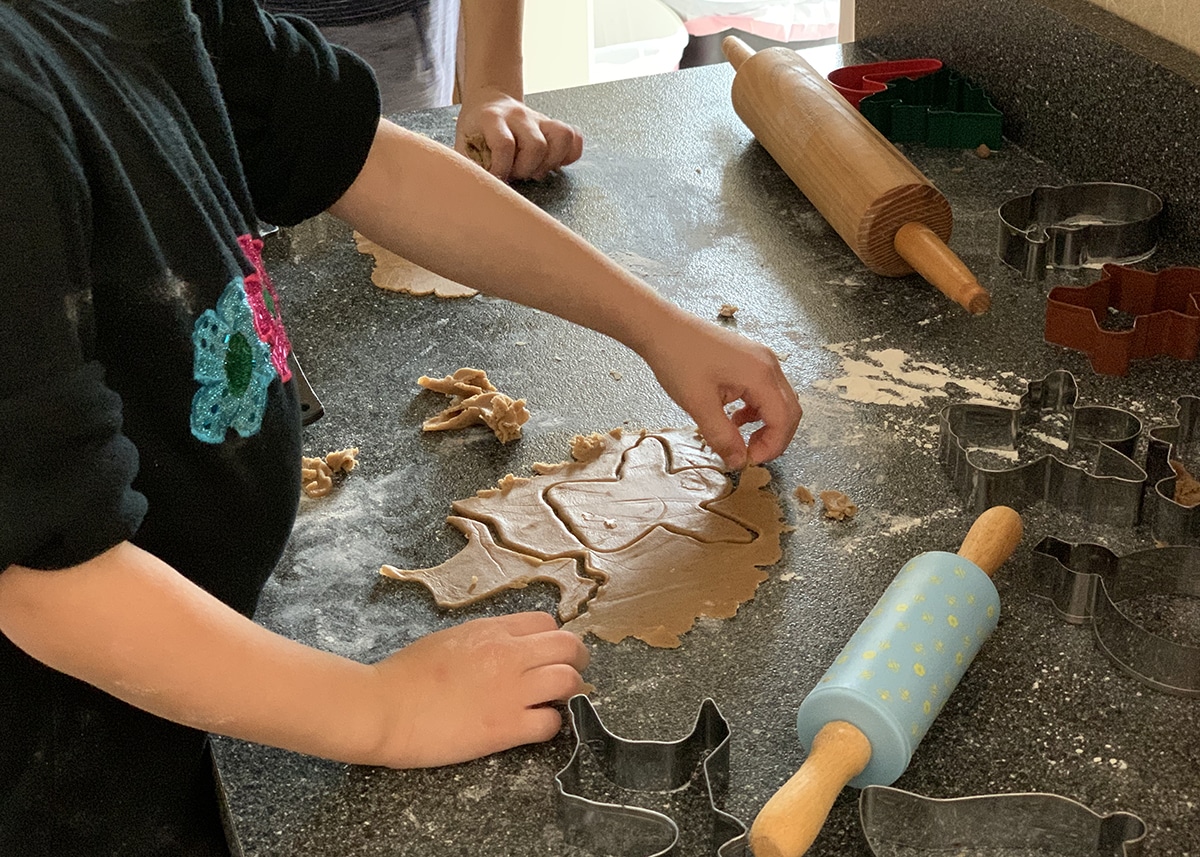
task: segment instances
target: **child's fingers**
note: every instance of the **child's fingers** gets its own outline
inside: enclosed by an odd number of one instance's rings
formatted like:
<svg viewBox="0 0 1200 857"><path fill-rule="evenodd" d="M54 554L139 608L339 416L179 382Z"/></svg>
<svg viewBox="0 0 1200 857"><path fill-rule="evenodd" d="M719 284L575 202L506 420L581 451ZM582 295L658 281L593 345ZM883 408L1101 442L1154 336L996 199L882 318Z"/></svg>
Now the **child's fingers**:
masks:
<svg viewBox="0 0 1200 857"><path fill-rule="evenodd" d="M556 736L562 727L562 715L556 708L549 706L531 707L520 714L516 739L513 744L525 744L538 743L550 740Z"/></svg>
<svg viewBox="0 0 1200 857"><path fill-rule="evenodd" d="M521 694L528 706L539 706L547 703L564 701L583 691L586 686L579 672L568 664L551 664L528 672L523 676Z"/></svg>
<svg viewBox="0 0 1200 857"><path fill-rule="evenodd" d="M509 634L518 637L558 630L558 623L549 613L537 611L531 611L495 617L491 620L501 627Z"/></svg>
<svg viewBox="0 0 1200 857"><path fill-rule="evenodd" d="M524 670L534 670L548 665L563 664L581 672L590 662L590 651L576 635L568 631L554 630L535 635L526 636L525 640L528 644L522 653L525 659L523 664Z"/></svg>
<svg viewBox="0 0 1200 857"><path fill-rule="evenodd" d="M731 470L740 470L744 466L747 455L745 443L734 421L720 407L706 409L704 414L692 414L697 421L697 426L704 440Z"/></svg>

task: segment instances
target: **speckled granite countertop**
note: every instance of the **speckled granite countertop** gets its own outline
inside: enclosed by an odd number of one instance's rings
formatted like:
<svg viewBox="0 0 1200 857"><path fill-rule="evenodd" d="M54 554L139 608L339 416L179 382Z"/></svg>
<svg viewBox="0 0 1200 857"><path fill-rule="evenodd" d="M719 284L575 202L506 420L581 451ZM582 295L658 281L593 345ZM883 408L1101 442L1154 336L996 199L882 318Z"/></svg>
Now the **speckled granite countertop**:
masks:
<svg viewBox="0 0 1200 857"><path fill-rule="evenodd" d="M1042 342L1045 285L1028 283L995 259L996 206L1012 195L1073 178L1014 145L981 160L974 153L910 147L905 151L948 197L956 214L952 245L994 295L990 313L972 318L918 279L884 280L866 271L747 131L730 107L731 68L722 66L536 96L533 104L584 129L585 157L561 176L520 191L677 302L709 318L726 302L738 305L735 328L775 348L806 409L795 443L771 468L793 532L785 536L783 559L733 621L701 621L674 651L592 642L594 696L607 725L624 736L672 740L688 731L705 696L715 699L733 728L729 811L747 821L805 758L793 728L797 706L906 560L927 549L955 550L970 522L937 461L937 415L943 406L989 392L1021 394L1027 381L1063 367L1078 375L1082 403L1131 408L1151 425L1171 420L1173 398L1200 390L1200 366L1159 358L1135 364L1128 378L1097 377L1083 356ZM635 356L601 337L525 308L482 297L453 302L385 293L369 284L370 263L334 221L320 219L270 240L267 257L283 294L295 347L328 413L305 433L310 455L356 444L362 463L331 498L304 502L290 547L262 598L258 619L292 637L353 658L374 659L430 631L473 617L526 608L554 609L554 592L538 585L458 613L438 610L423 589L378 577L380 564L435 565L458 551L464 539L443 522L451 503L537 462L564 460L571 436L609 428L679 426L686 421ZM938 797L1027 790L1062 793L1100 812L1133 811L1150 826L1147 854L1183 856L1200 853L1200 701L1156 693L1124 675L1096 648L1089 628L1065 625L1022 585L1034 545L1045 535L1102 542L1121 552L1151 545L1146 531L1103 528L1041 506L1026 514L1026 538L998 579L1004 615L896 786ZM551 784L572 748L566 732L553 741L451 768L410 772L349 767L228 740L216 742L236 842L247 857L382 855L576 855L557 829ZM521 441L502 447L483 429L424 435L419 425L446 401L417 387L416 377L484 366L501 389L528 399L532 416ZM810 854L866 855L853 790L844 792ZM796 484L838 487L863 509L852 522L830 523L790 499ZM449 141L455 114L446 109L401 117L413 129ZM1159 616L1186 642L1200 643L1195 611L1176 603ZM876 58L852 46L809 53L821 70ZM850 380L888 376L902 404L865 396ZM1154 264L1186 263L1182 242L1167 235Z"/></svg>

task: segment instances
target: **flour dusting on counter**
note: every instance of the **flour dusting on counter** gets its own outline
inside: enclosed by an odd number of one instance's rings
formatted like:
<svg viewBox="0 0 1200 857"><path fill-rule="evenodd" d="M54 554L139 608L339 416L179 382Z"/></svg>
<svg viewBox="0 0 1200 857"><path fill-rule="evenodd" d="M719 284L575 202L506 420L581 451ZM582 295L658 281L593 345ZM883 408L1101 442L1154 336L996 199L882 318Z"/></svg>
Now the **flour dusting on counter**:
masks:
<svg viewBox="0 0 1200 857"><path fill-rule="evenodd" d="M856 343L843 342L826 345L826 349L841 357L842 377L813 382L818 389L837 392L840 398L866 403L902 406L922 406L932 399L948 399L947 385L952 384L964 390L975 399L998 404L1015 405L1019 400L1019 396L1001 389L992 382L955 373L950 369L937 363L916 360L902 350L895 348L859 351Z"/></svg>

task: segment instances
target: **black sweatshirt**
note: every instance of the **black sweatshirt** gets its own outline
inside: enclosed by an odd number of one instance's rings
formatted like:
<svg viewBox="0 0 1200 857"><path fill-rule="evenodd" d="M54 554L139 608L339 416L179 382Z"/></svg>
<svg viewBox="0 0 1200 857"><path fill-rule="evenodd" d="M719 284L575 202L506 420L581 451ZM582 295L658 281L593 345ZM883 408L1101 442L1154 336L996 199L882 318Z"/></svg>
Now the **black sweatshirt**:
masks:
<svg viewBox="0 0 1200 857"><path fill-rule="evenodd" d="M286 306L263 268L253 227L260 219L288 226L320 212L341 196L363 165L379 118L378 93L370 70L353 55L328 46L310 23L261 12L252 0L7 0L0 7L0 439L6 462L0 485L0 572L12 564L55 570L80 564L126 539L151 552L239 611L249 615L289 533L298 503L300 438L297 398L287 365ZM0 855L176 855L208 853L197 830L195 800L205 736L158 719L42 665L0 636Z"/></svg>

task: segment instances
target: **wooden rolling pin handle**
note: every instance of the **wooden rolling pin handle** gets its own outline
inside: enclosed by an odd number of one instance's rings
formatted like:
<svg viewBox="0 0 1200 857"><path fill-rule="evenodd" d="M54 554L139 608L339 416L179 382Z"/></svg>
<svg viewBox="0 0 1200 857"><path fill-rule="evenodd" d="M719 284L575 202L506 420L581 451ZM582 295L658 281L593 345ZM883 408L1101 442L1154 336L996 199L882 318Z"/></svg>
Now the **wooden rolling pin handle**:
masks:
<svg viewBox="0 0 1200 857"><path fill-rule="evenodd" d="M728 36L722 40L722 50L726 58L735 70L739 69L744 62L756 53L746 42L734 36Z"/></svg>
<svg viewBox="0 0 1200 857"><path fill-rule="evenodd" d="M990 294L979 283L973 274L950 248L931 230L920 222L909 222L898 229L893 240L896 252L918 273L947 296L974 314L981 314L990 307Z"/></svg>
<svg viewBox="0 0 1200 857"><path fill-rule="evenodd" d="M975 564L990 577L1007 559L1020 543L1023 532L1022 518L1014 509L1006 506L995 506L989 508L977 517L957 553Z"/></svg>
<svg viewBox="0 0 1200 857"><path fill-rule="evenodd" d="M813 740L809 755L801 767L768 801L755 819L749 834L750 847L754 857L799 857L806 852L819 833L837 797L849 782L862 772L871 759L871 745L866 736L852 724L842 721L833 721L822 727Z"/></svg>

